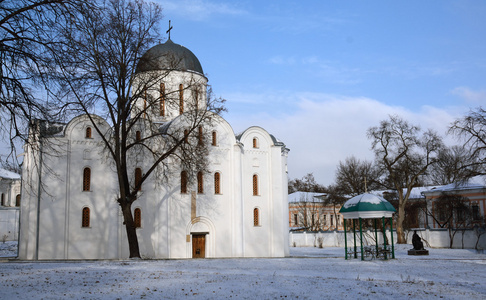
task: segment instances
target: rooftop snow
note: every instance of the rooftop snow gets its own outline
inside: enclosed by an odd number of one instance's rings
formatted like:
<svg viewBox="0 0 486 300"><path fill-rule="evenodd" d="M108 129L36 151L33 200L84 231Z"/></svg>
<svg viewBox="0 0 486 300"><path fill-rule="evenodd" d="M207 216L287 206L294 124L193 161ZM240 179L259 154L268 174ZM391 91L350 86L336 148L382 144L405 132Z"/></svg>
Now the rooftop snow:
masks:
<svg viewBox="0 0 486 300"><path fill-rule="evenodd" d="M9 179L19 179L22 177L18 174L4 169L0 169L0 178Z"/></svg>

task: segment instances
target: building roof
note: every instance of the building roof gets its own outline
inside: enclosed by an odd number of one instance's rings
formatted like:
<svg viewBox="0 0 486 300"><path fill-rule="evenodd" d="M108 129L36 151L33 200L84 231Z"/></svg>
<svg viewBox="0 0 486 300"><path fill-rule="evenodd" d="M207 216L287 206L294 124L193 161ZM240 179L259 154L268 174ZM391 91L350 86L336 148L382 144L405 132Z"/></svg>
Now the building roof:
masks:
<svg viewBox="0 0 486 300"><path fill-rule="evenodd" d="M297 191L299 192L295 192L288 195L288 201L289 203L310 202L322 202L327 194L323 193L305 192Z"/></svg>
<svg viewBox="0 0 486 300"><path fill-rule="evenodd" d="M372 194L365 193L354 197L345 202L345 203L339 211L345 219L372 218L391 217L396 210L388 201L381 197L376 195Z"/></svg>
<svg viewBox="0 0 486 300"><path fill-rule="evenodd" d="M136 68L136 73L161 70L169 70L190 71L199 73L203 75L203 69L197 57L188 49L180 45L175 43L168 39L165 43L157 45L149 49L141 58Z"/></svg>
<svg viewBox="0 0 486 300"><path fill-rule="evenodd" d="M3 169L0 168L0 178L5 179L19 179L22 177L19 174Z"/></svg>
<svg viewBox="0 0 486 300"><path fill-rule="evenodd" d="M422 192L425 194L439 192L462 191L466 190L481 189L486 189L486 176L477 176L470 178L468 181L464 182L454 183L446 185L438 186L437 186Z"/></svg>

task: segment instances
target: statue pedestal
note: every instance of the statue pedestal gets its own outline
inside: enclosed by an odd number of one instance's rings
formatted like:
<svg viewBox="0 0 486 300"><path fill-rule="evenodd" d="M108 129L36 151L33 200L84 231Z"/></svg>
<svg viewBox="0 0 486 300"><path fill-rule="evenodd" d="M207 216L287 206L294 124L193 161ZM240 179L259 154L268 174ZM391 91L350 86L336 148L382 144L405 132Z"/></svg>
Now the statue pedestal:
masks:
<svg viewBox="0 0 486 300"><path fill-rule="evenodd" d="M425 250L420 250L410 249L412 250L408 250L408 255L429 255L429 251L424 249Z"/></svg>

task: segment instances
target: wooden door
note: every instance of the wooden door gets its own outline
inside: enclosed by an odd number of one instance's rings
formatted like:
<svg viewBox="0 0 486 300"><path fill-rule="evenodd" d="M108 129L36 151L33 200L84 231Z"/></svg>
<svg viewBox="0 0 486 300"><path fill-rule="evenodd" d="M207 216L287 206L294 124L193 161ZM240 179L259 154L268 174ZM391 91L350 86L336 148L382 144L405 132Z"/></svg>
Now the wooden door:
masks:
<svg viewBox="0 0 486 300"><path fill-rule="evenodd" d="M192 245L193 253L192 257L195 258L205 258L205 234L193 234L192 237Z"/></svg>

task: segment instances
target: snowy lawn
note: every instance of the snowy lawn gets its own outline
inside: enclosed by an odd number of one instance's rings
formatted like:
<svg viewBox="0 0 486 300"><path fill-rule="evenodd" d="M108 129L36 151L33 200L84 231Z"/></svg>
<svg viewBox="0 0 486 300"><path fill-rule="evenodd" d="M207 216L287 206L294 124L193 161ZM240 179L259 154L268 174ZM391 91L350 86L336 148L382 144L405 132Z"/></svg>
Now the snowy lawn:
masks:
<svg viewBox="0 0 486 300"><path fill-rule="evenodd" d="M84 299L179 299L183 298L204 299L276 299L280 298L295 299L342 299L346 297L366 299L428 299L486 299L486 255L477 253L473 250L429 249L430 256L409 256L405 253L412 245L398 245L396 251L397 260L377 261L344 260L344 248L291 248L292 257L268 259L228 259L148 260L60 262L24 262L0 259L0 299L59 299L63 298ZM0 256L14 255L15 243L0 243Z"/></svg>

